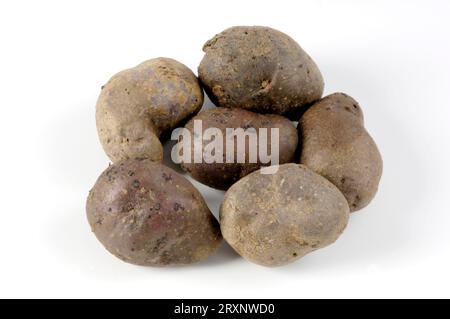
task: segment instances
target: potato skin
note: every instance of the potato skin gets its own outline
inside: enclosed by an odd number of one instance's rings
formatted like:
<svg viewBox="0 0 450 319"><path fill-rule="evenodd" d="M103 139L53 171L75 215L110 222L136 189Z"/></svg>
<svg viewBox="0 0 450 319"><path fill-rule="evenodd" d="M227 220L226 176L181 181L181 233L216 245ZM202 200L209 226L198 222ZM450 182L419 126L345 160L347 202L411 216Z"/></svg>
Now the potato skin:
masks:
<svg viewBox="0 0 450 319"><path fill-rule="evenodd" d="M184 65L172 59L166 58L155 58L147 61L133 68L122 71L112 77L103 87L96 106L96 118L97 128L101 143L106 153L113 162L131 158L143 159L147 158L157 161L161 161L163 157L163 149L160 141L161 137L199 111L203 103L203 92L195 75Z"/></svg>
<svg viewBox="0 0 450 319"><path fill-rule="evenodd" d="M268 140L266 144L270 153L270 128L279 128L279 163L287 163L295 160L295 156L298 140L297 132L295 127L292 122L282 116L269 114L262 115L241 109L232 109L219 107L202 111L190 120L185 126L193 135L194 120L201 120L203 131L212 127L220 129L224 137L226 136L226 128L242 128L245 130L254 129L254 133L260 128L267 128ZM248 143L246 149L246 163L225 163L226 155L226 149L224 144L222 148L224 163L193 163L193 142L192 140L191 149L191 163L182 163L182 168L189 173L195 179L211 187L223 190L227 189L239 179L264 166L271 165L260 163L250 163L248 159L249 155ZM210 141L204 141L202 151L208 143ZM235 141L235 155L237 144ZM261 141L258 134L258 141Z"/></svg>
<svg viewBox="0 0 450 319"><path fill-rule="evenodd" d="M298 125L299 138L302 142L302 149L300 162L326 178L339 188L346 198L352 212L365 207L375 196L382 173L382 158L375 143L364 127L364 123L362 109L354 99L343 93L335 93L324 98L312 106L301 118Z"/></svg>
<svg viewBox="0 0 450 319"><path fill-rule="evenodd" d="M300 113L304 111L305 107L318 99L322 96L324 84L322 76L316 64L310 57L292 38L281 32L267 27L255 26L238 26L227 29L206 42L203 48L205 55L198 68L199 77L209 97L217 106L242 108L261 113L281 114L297 120Z"/></svg>
<svg viewBox="0 0 450 319"><path fill-rule="evenodd" d="M88 220L94 234L109 252L126 262L139 265L152 266L174 265L194 263L205 259L215 251L221 240L221 236L218 222L210 212L205 202L200 194L189 181L171 169L161 164L147 160L139 160L129 159L109 166L100 176L88 196L86 207Z"/></svg>
<svg viewBox="0 0 450 319"><path fill-rule="evenodd" d="M308 253L331 244L336 240L346 227L349 216L349 208L345 198L335 186L324 178L302 165L292 163L280 165L278 172L271 175L263 175L257 170L235 183L226 193L220 209L220 220L223 237L240 255L252 262L265 266L279 266L293 262Z"/></svg>

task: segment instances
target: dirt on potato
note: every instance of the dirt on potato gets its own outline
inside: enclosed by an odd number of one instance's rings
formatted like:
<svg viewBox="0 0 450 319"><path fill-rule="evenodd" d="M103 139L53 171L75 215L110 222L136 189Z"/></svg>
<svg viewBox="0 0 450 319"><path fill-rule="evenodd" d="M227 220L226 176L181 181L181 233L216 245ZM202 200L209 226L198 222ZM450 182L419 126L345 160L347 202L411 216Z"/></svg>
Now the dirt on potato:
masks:
<svg viewBox="0 0 450 319"><path fill-rule="evenodd" d="M195 75L186 66L175 60L167 58L155 58L147 61L133 68L120 72L112 77L103 87L96 106L96 118L97 128L101 143L106 153L113 162L131 158L138 159L150 159L156 161L161 161L163 157L163 149L160 139L168 135L173 128L181 125L200 110L203 103L203 92Z"/></svg>
<svg viewBox="0 0 450 319"><path fill-rule="evenodd" d="M335 242L347 225L349 214L349 208L345 198L341 193L331 182L301 164L281 164L277 173L270 175L266 175L256 171L238 181L226 193L220 209L220 220L223 237L241 256L252 262L265 266L280 266L290 263L311 252Z"/></svg>
<svg viewBox="0 0 450 319"><path fill-rule="evenodd" d="M272 28L257 26L238 26L229 28L215 36L206 43L203 48L205 55L198 68L199 77L209 97L217 106L237 108L242 108L260 113L269 113L285 115L297 121L299 115L305 110L307 106L319 99L322 95L324 84L322 76L316 64L306 52L291 38L285 34Z"/></svg>

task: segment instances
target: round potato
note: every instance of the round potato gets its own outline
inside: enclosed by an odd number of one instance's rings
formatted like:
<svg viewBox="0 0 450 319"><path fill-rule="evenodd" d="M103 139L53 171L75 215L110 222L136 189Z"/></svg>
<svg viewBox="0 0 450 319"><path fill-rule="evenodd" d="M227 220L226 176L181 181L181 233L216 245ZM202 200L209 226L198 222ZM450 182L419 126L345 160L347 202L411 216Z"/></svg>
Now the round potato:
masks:
<svg viewBox="0 0 450 319"><path fill-rule="evenodd" d="M224 190L228 189L231 185L244 176L264 166L294 161L298 138L296 128L288 119L278 115L263 115L240 109L218 108L202 111L194 117L184 127L189 130L191 137L197 134L194 129L195 123L200 123L203 136L201 147L194 148L194 139L191 140L190 148L182 150L189 153L188 162L182 163L183 169L190 173L193 178L211 187ZM204 134L212 128L217 128L220 132L219 136L209 138ZM211 143L215 143L213 158L208 157L207 150ZM241 130L242 135L227 135L227 129L234 129ZM201 161L195 162L195 153L199 153ZM238 150L239 141L242 141L241 151ZM279 158L273 164L274 155ZM227 157L231 157L231 160L227 162ZM272 129L277 131L272 135ZM238 156L242 156L240 161ZM277 147L272 150L273 146Z"/></svg>
<svg viewBox="0 0 450 319"><path fill-rule="evenodd" d="M300 162L326 178L339 188L346 198L352 211L356 211L366 206L375 196L382 173L382 158L375 143L364 127L364 123L362 109L354 99L343 93L335 93L324 98L310 107L300 120L298 126L299 135L302 142L302 149Z"/></svg>
<svg viewBox="0 0 450 319"><path fill-rule="evenodd" d="M322 76L316 64L310 57L292 38L281 32L267 27L251 26L238 26L227 29L215 36L204 45L203 50L205 54L198 68L199 76L209 97L217 106L242 108L261 113L283 114L297 120L299 114L303 112L306 106L317 100L322 96L324 84Z"/></svg>
<svg viewBox="0 0 450 319"><path fill-rule="evenodd" d="M113 162L131 158L140 159L150 159L156 161L161 161L163 157L163 150L160 138L168 133L177 126L199 111L203 103L203 92L195 75L184 65L172 59L166 58L157 58L146 61L134 68L120 72L112 77L102 89L96 108L96 119L98 132L101 143L106 153Z"/></svg>
<svg viewBox="0 0 450 319"><path fill-rule="evenodd" d="M220 209L220 220L222 233L226 241L242 256L250 261L265 266L279 266L292 262L310 252L329 245L335 241L346 227L349 216L349 208L345 198L335 186L324 178L302 165L296 164L281 164L277 173L270 175L264 175L257 171L241 179L228 190L225 196Z"/></svg>
<svg viewBox="0 0 450 319"><path fill-rule="evenodd" d="M221 239L218 222L210 212L200 193L182 176L164 165L148 160L139 160L129 159L109 166L100 176L89 194L86 207L88 220L94 234L109 252L126 262L141 265L156 266L194 263L205 259L215 251Z"/></svg>

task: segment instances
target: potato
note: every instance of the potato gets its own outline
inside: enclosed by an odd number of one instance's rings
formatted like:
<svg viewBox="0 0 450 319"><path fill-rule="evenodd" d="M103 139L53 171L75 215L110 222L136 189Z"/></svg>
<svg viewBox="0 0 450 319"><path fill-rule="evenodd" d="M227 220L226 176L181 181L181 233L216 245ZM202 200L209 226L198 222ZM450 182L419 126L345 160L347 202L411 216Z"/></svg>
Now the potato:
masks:
<svg viewBox="0 0 450 319"><path fill-rule="evenodd" d="M153 266L183 264L194 263L205 259L215 251L219 244L221 237L218 222L210 212L205 202L200 194L187 179L164 165L148 160L141 160L129 159L114 164L107 168L100 176L89 194L86 207L88 220L94 234L109 252L126 262L139 265Z"/></svg>
<svg viewBox="0 0 450 319"><path fill-rule="evenodd" d="M182 163L183 169L190 173L193 178L211 187L224 190L229 188L233 184L242 177L263 166L268 166L275 163L262 161L258 153L263 144L268 152L264 154L271 154L271 143L272 137L278 145L279 151L277 150L279 164L295 160L295 153L297 146L298 138L295 126L287 119L278 115L263 115L240 109L231 109L219 107L202 111L188 122L185 127L189 130L191 136L194 136L194 121L201 121L203 134L207 129L214 128L218 128L222 132L223 140L215 151L223 154L221 163L213 162L204 159L199 163L194 163L194 139L191 140L191 148L186 151L190 154L188 163ZM230 155L237 154L238 138L234 137L234 146L232 154L227 153L226 145L231 139L226 139L226 128L242 128L248 136L253 136L257 138L255 145L258 148L249 148L250 138L247 138L243 155L245 163L238 163L237 158L231 163L226 163L226 156ZM198 148L200 155L204 154L205 149L212 140L204 138L202 147ZM270 134L272 128L278 128L278 136ZM251 151L255 151L257 157L255 161L249 156ZM260 128L267 128L266 133L260 133Z"/></svg>
<svg viewBox="0 0 450 319"><path fill-rule="evenodd" d="M292 262L310 252L331 244L336 240L346 227L349 216L349 208L345 198L335 186L324 178L302 165L292 163L280 165L278 172L271 175L264 175L256 171L243 178L233 185L226 193L220 209L220 221L223 237L239 254L248 260L264 266L279 266Z"/></svg>
<svg viewBox="0 0 450 319"><path fill-rule="evenodd" d="M251 26L240 26L230 28L215 36L204 45L203 50L205 54L198 69L200 79L209 97L217 106L242 108L261 113L270 113L287 115L292 119L298 120L298 114L302 113L307 105L317 100L322 96L324 84L322 76L316 64L310 57L292 38L281 32L267 27Z"/></svg>
<svg viewBox="0 0 450 319"><path fill-rule="evenodd" d="M159 139L193 115L198 112L203 103L203 92L195 75L184 65L172 59L166 58L157 58L146 61L134 68L120 72L112 77L107 84L103 87L96 106L96 118L98 133L104 150L113 162L129 158L144 159L148 158L157 161L161 161L163 157L163 149Z"/></svg>
<svg viewBox="0 0 450 319"><path fill-rule="evenodd" d="M351 97L343 93L335 93L324 98L312 106L301 118L298 125L299 135L302 142L302 149L300 162L326 178L339 188L346 198L352 211L356 211L366 206L376 194L382 171L382 159L375 143L364 127L363 113L358 103Z"/></svg>

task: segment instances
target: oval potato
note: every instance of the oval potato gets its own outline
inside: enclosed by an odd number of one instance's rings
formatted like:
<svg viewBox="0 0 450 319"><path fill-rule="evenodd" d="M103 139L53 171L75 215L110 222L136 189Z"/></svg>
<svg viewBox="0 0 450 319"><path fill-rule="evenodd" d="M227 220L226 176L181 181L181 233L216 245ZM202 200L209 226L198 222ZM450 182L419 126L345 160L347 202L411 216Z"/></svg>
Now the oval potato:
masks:
<svg viewBox="0 0 450 319"><path fill-rule="evenodd" d="M301 164L281 164L277 173L270 175L265 175L256 171L243 178L233 185L226 193L220 209L220 220L223 237L240 255L252 262L265 266L279 266L290 263L311 252L335 242L347 225L349 214L349 208L345 198L335 186L324 178Z"/></svg>
<svg viewBox="0 0 450 319"><path fill-rule="evenodd" d="M300 162L326 178L339 188L346 198L352 211L356 211L366 206L375 196L382 173L382 158L375 143L364 127L364 121L361 107L354 99L343 93L335 93L324 98L310 107L308 111L302 116L298 124L299 138L302 142L302 148Z"/></svg>
<svg viewBox="0 0 450 319"><path fill-rule="evenodd" d="M267 27L255 26L237 26L225 30L215 36L204 45L203 50L205 54L198 68L199 77L209 97L217 106L237 108L242 108L260 113L269 113L286 115L292 119L298 120L299 114L303 112L306 106L317 100L322 96L324 84L322 76L316 64L311 58L292 38L281 32Z"/></svg>
<svg viewBox="0 0 450 319"><path fill-rule="evenodd" d="M218 222L211 213L201 195L189 181L171 169L161 164L147 160L140 160L129 159L109 166L100 176L88 196L86 207L88 220L94 234L109 252L126 262L145 266L182 265L198 262L205 259L215 252L221 240L221 236Z"/></svg>
<svg viewBox="0 0 450 319"><path fill-rule="evenodd" d="M298 138L295 126L287 119L278 115L263 115L240 109L219 108L202 111L194 117L184 127L189 130L191 136L194 136L194 121L202 121L202 133L211 128L218 128L223 138L220 143L215 144L214 154L223 154L220 158L221 162L211 162L216 160L202 157L201 162L194 162L196 151L201 157L205 153L212 140L204 138L200 148L194 149L194 139L191 140L191 148L183 151L190 153L189 162L182 163L182 167L195 179L213 188L225 190L241 178L254 171L264 166L294 161ZM238 151L238 138L227 138L227 129L241 129L243 133L247 135L242 151ZM271 156L272 140L278 147L273 150L278 153L278 163L273 163L267 158L260 158L259 152ZM231 141L235 147L229 149L233 153L227 152L227 145ZM234 158L233 162L227 164L227 155ZM238 162L238 154L242 156L243 162ZM277 130L278 135L272 135L272 129ZM254 147L249 146L252 138L254 142ZM260 129L266 129L265 133Z"/></svg>

